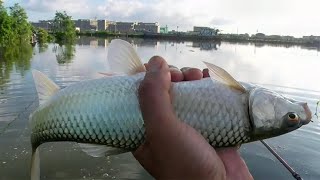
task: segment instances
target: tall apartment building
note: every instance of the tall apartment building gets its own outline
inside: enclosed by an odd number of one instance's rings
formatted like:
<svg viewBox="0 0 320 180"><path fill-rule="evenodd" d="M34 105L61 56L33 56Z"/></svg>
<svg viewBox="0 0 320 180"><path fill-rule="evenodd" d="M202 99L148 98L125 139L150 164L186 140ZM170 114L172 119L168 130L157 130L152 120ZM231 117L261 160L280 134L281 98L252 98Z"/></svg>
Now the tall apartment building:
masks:
<svg viewBox="0 0 320 180"><path fill-rule="evenodd" d="M77 19L79 20L74 20L75 26L78 29L82 32L87 31L93 31L94 29L94 32L97 28L91 20L87 19Z"/></svg>
<svg viewBox="0 0 320 180"><path fill-rule="evenodd" d="M217 35L217 33L216 29L215 29L208 27L204 27L194 26L193 29L194 32L201 36L213 36Z"/></svg>
<svg viewBox="0 0 320 180"><path fill-rule="evenodd" d="M160 33L160 27L159 23L155 22L157 23L146 23L140 22L138 23L134 26L134 30L137 32L145 32Z"/></svg>
<svg viewBox="0 0 320 180"><path fill-rule="evenodd" d="M33 22L31 23L33 26L38 28L42 28L48 31L51 31L53 27L53 20L41 20L38 22Z"/></svg>
<svg viewBox="0 0 320 180"><path fill-rule="evenodd" d="M108 24L107 31L117 33L127 33L134 32L134 27L136 23L132 22L114 22L116 23L112 23Z"/></svg>

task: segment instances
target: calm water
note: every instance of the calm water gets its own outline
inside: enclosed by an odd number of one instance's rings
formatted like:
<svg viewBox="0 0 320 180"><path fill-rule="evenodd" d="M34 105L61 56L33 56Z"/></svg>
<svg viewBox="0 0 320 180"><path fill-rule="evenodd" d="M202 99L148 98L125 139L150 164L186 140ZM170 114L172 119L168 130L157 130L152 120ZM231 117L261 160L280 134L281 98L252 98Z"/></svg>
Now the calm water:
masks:
<svg viewBox="0 0 320 180"><path fill-rule="evenodd" d="M46 47L24 48L12 49L12 52L0 61L0 167L0 180L15 179L29 179L30 149L28 122L28 116L38 105L36 94L31 74L31 69L36 69L45 73L61 87L65 87L77 81L101 77L97 72L106 72L108 68L106 57L108 52L107 47L110 40L90 38L81 38L75 46L67 45L62 47L56 44L50 44ZM180 42L159 41L136 39L127 39L136 46L139 54L145 62L153 55L161 55L173 65L180 67L188 66L205 68L201 61L212 62L224 68L232 74L237 80L259 84L299 100L307 101L311 109L315 111L316 103L320 98L320 76L319 72L320 64L319 49L306 49L299 47L282 47L247 44ZM75 143L48 143L41 146L41 171L42 179L152 179L129 153L105 158L92 158L81 152ZM304 179L320 179L320 131L319 120L296 131L267 141ZM251 143L242 146L240 151L255 179L292 179L287 170L259 143Z"/></svg>

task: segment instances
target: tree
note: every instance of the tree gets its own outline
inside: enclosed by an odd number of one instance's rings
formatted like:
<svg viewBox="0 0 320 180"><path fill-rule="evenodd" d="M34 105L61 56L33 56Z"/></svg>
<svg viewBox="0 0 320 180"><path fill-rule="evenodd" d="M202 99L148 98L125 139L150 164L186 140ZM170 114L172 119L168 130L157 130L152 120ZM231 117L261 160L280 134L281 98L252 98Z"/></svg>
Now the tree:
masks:
<svg viewBox="0 0 320 180"><path fill-rule="evenodd" d="M10 7L10 15L13 21L13 29L18 36L18 39L20 40L20 44L22 42L30 42L31 36L32 35L31 26L29 22L28 23L28 18L26 13L24 9L18 4L14 4L14 6L12 7Z"/></svg>
<svg viewBox="0 0 320 180"><path fill-rule="evenodd" d="M27 20L27 15L22 7L17 4L9 8L9 13L3 5L3 1L0 0L0 69L3 69L0 72L0 77L6 77L2 79L9 79L11 71L14 69L19 72L23 75L26 69L30 69L30 60L33 54L32 47L30 43L30 39L32 34L31 30L31 26ZM4 81L0 79L0 84L4 83Z"/></svg>
<svg viewBox="0 0 320 180"><path fill-rule="evenodd" d="M48 33L45 29L41 28L38 28L37 31L38 42L41 44L47 43L48 39Z"/></svg>
<svg viewBox="0 0 320 180"><path fill-rule="evenodd" d="M57 41L68 42L72 42L74 41L76 36L75 25L70 16L69 17L65 11L63 12L56 12L53 25L53 32Z"/></svg>
<svg viewBox="0 0 320 180"><path fill-rule="evenodd" d="M4 2L0 1L0 47L2 47L8 44L11 44L12 41L14 36L15 36L13 31L12 30L12 19L8 14L6 9L3 5L3 3Z"/></svg>
<svg viewBox="0 0 320 180"><path fill-rule="evenodd" d="M2 47L26 42L30 43L30 39L32 34L31 27L31 26L27 20L27 15L23 8L17 4L11 7L9 7L9 14L7 11L5 7L3 6L3 2L0 0L0 47Z"/></svg>

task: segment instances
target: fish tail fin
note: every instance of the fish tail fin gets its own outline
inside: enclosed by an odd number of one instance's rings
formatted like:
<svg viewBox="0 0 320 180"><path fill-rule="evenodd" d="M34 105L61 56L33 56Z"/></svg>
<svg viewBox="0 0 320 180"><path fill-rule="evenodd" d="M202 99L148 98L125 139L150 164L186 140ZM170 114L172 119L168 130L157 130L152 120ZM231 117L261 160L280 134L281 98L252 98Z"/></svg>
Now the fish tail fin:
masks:
<svg viewBox="0 0 320 180"><path fill-rule="evenodd" d="M32 73L38 95L39 103L40 105L44 103L45 102L60 89L56 84L45 75L39 71L35 70L33 70Z"/></svg>
<svg viewBox="0 0 320 180"><path fill-rule="evenodd" d="M32 148L31 166L31 180L40 180L40 159L39 148Z"/></svg>
<svg viewBox="0 0 320 180"><path fill-rule="evenodd" d="M140 72L144 72L146 71L145 67L133 46L129 43L126 41L119 39L116 39L112 40L108 48L107 60L110 66L110 70L112 71L111 74L121 74L132 75Z"/></svg>

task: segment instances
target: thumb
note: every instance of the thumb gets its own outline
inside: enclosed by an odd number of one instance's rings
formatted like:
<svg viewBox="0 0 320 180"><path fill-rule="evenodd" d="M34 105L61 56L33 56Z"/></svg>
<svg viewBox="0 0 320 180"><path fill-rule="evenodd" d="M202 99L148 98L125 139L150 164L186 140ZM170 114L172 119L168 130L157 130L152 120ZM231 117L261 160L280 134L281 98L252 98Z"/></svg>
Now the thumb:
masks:
<svg viewBox="0 0 320 180"><path fill-rule="evenodd" d="M166 62L163 58L158 56L153 56L150 60L147 66L147 71L145 77L140 85L139 92L139 101L142 114L146 126L146 130L147 136L151 133L158 133L155 131L161 131L161 127L164 123L168 125L167 123L171 123L174 116L170 95L171 77L169 67Z"/></svg>

